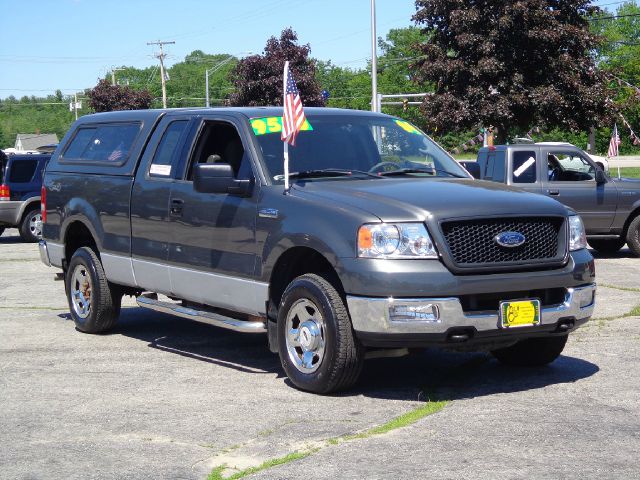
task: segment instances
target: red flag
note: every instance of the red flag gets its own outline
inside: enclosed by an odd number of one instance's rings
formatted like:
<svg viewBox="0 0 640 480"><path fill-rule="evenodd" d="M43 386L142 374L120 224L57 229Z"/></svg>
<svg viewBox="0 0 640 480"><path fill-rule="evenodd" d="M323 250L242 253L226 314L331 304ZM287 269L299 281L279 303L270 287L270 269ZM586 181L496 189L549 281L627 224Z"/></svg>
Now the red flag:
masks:
<svg viewBox="0 0 640 480"><path fill-rule="evenodd" d="M306 119L303 108L299 92L296 86L295 81L289 68L289 63L287 61L284 68L284 82L285 90L283 100L284 111L282 121L282 128L281 139L291 145L295 146L296 137Z"/></svg>

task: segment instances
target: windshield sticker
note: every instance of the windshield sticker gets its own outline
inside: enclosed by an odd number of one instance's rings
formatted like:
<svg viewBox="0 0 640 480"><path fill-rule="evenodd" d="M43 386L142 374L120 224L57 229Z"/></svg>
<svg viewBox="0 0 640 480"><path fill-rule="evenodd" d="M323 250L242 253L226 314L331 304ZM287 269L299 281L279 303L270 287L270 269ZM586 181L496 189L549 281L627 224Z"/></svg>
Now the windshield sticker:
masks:
<svg viewBox="0 0 640 480"><path fill-rule="evenodd" d="M529 159L524 162L519 168L513 172L514 177L518 178L519 177L531 166L535 163L535 158L533 157L529 157Z"/></svg>
<svg viewBox="0 0 640 480"><path fill-rule="evenodd" d="M404 130L408 132L413 134L422 135L422 133L415 127L408 122L402 120L396 119L394 119L395 123Z"/></svg>
<svg viewBox="0 0 640 480"><path fill-rule="evenodd" d="M265 117L261 118L254 118L249 120L256 136L274 133L280 133L282 130L282 117ZM307 119L300 128L301 131L312 131L313 129Z"/></svg>

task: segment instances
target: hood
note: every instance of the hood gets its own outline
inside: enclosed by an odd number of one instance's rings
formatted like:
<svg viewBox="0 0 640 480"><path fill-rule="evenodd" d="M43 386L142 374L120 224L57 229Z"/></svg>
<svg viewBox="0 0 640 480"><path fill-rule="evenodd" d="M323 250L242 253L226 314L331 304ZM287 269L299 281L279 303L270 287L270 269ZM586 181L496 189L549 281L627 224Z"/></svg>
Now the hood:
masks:
<svg viewBox="0 0 640 480"><path fill-rule="evenodd" d="M424 221L429 218L444 219L453 218L525 215L543 216L552 215L566 216L568 212L567 208L558 202L542 195L534 194L494 182L466 179L432 178L383 178L364 180L340 180L300 182L294 184L291 192L295 195L319 197L326 201L367 212L376 216L385 222L404 221Z"/></svg>

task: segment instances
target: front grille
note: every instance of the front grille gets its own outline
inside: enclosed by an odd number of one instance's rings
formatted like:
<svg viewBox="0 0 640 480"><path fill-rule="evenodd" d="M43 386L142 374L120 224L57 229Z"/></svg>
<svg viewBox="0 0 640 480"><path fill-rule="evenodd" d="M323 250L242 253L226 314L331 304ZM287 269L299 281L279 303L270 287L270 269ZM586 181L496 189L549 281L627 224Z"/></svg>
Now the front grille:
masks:
<svg viewBox="0 0 640 480"><path fill-rule="evenodd" d="M471 267L536 263L550 263L564 258L566 246L565 236L563 230L564 219L560 217L538 217L534 218L510 218L451 221L443 222L441 227L453 261L458 267ZM502 232L519 232L527 239L521 246L511 248L500 246L495 239Z"/></svg>

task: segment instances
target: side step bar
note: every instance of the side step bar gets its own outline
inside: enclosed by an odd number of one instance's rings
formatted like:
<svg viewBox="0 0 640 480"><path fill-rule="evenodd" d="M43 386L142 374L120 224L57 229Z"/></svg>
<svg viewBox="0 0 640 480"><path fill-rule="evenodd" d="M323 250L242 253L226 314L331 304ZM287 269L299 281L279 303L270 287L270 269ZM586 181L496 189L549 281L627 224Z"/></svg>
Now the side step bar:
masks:
<svg viewBox="0 0 640 480"><path fill-rule="evenodd" d="M152 293L136 297L136 301L139 306L160 312L174 315L219 327L239 332L250 333L266 333L266 323L261 321L244 321L223 316L209 311L197 310L169 302L158 301L156 294Z"/></svg>

